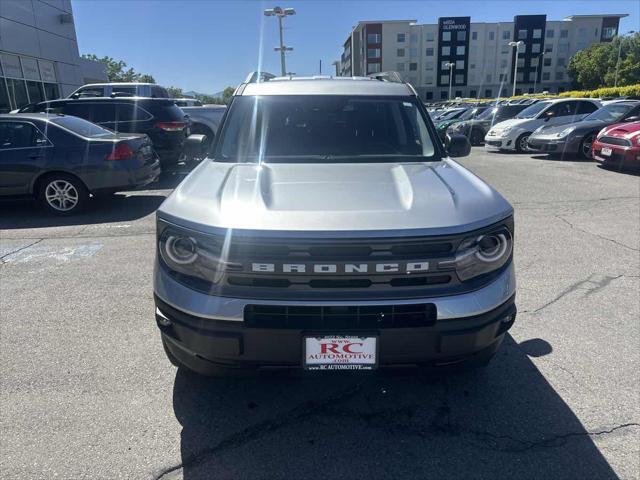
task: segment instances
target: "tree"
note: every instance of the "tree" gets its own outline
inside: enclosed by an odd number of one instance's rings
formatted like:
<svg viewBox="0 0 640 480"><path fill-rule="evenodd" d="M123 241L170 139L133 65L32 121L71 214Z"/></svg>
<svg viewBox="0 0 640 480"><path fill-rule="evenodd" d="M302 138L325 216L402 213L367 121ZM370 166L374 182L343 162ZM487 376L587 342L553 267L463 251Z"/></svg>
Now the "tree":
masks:
<svg viewBox="0 0 640 480"><path fill-rule="evenodd" d="M233 87L228 87L224 89L222 99L223 103L227 104L227 106L230 102L232 97L235 90Z"/></svg>
<svg viewBox="0 0 640 480"><path fill-rule="evenodd" d="M170 98L182 98L183 96L183 91L182 89L178 87L171 86L166 88L169 94Z"/></svg>
<svg viewBox="0 0 640 480"><path fill-rule="evenodd" d="M571 58L568 68L568 73L574 82L574 87L584 89L591 89L614 86L615 80L616 65L618 60L618 51L620 51L620 62L618 70L618 87L640 83L640 33L630 36L616 37L611 43L601 43L593 44L589 48L579 51Z"/></svg>
<svg viewBox="0 0 640 480"><path fill-rule="evenodd" d="M127 69L127 63L121 60L116 60L111 57L105 56L101 58L98 57L94 54L83 54L82 57L93 61L97 61L103 63L106 68L107 77L109 82L140 82L155 83L155 79L150 74L141 74L134 71L132 67Z"/></svg>

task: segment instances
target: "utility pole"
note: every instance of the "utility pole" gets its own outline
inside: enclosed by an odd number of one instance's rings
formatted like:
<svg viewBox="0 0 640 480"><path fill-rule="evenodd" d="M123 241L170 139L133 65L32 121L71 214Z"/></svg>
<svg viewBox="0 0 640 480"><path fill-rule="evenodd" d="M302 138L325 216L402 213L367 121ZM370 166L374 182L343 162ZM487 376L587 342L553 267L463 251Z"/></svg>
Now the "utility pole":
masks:
<svg viewBox="0 0 640 480"><path fill-rule="evenodd" d="M283 18L286 16L293 15L296 13L294 8L287 8L276 7L264 10L264 16L276 16L278 19L279 31L280 47L275 47L274 50L280 52L281 58L281 75L286 76L287 71L286 69L285 52L294 50L290 47L286 47L284 44L283 31Z"/></svg>
<svg viewBox="0 0 640 480"><path fill-rule="evenodd" d="M319 74L322 75L322 61L320 58L319 63Z"/></svg>

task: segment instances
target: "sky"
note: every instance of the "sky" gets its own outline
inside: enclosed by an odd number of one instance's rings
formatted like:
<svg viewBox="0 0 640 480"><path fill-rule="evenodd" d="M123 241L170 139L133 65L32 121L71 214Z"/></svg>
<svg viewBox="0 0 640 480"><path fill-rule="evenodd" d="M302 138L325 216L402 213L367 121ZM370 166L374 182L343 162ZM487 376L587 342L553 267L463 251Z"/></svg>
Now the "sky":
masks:
<svg viewBox="0 0 640 480"><path fill-rule="evenodd" d="M216 93L228 86L237 86L249 72L260 69L278 74L280 70L279 53L272 49L278 45L277 19L263 16L263 10L278 5L275 1L238 0L72 0L80 54L93 53L101 57L106 55L125 62L136 71L153 75L158 84L206 93ZM621 20L621 32L640 29L640 1L636 0L474 0L433 0L413 1L391 0L302 0L282 1L278 6L295 8L296 15L285 18L285 44L295 49L287 55L287 70L299 75L318 74L321 60L324 74L333 72L332 62L340 58L343 44L353 26L362 20L414 19L421 23L436 23L440 16L470 16L472 22L512 21L515 15L530 14L546 14L548 20L559 20L570 15L625 13L630 15Z"/></svg>

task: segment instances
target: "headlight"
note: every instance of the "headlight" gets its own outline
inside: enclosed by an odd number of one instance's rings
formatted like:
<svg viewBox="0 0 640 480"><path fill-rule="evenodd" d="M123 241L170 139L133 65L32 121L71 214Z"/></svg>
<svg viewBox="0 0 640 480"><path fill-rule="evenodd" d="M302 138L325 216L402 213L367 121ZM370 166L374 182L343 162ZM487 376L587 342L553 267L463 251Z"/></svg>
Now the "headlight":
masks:
<svg viewBox="0 0 640 480"><path fill-rule="evenodd" d="M190 230L184 229L159 221L158 226L158 251L161 261L170 271L193 279L202 280L216 284L220 279L224 270L221 258L222 243L218 237L203 234Z"/></svg>
<svg viewBox="0 0 640 480"><path fill-rule="evenodd" d="M476 236L465 239L460 245L456 253L456 257L454 262L456 273L462 282L498 269L504 265L508 261L511 256L513 245L513 237L510 230L505 225L495 230Z"/></svg>
<svg viewBox="0 0 640 480"><path fill-rule="evenodd" d="M573 127L569 127L556 134L556 137L559 138L563 138L567 136L572 132L574 131L576 127L574 125Z"/></svg>

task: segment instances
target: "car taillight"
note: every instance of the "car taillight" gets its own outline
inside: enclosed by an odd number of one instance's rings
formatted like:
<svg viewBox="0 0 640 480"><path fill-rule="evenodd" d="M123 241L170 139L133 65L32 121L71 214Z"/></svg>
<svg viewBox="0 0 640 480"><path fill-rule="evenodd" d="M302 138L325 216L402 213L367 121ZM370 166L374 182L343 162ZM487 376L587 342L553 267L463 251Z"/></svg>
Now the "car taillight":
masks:
<svg viewBox="0 0 640 480"><path fill-rule="evenodd" d="M187 123L183 122L159 122L154 125L154 128L161 129L167 131L180 131L184 129Z"/></svg>
<svg viewBox="0 0 640 480"><path fill-rule="evenodd" d="M124 143L117 143L111 152L105 158L105 160L126 160L131 158L135 156L135 152L128 144Z"/></svg>

